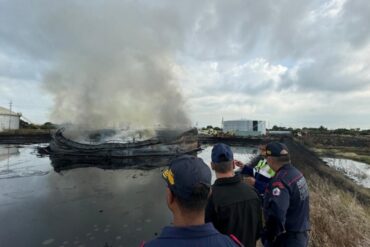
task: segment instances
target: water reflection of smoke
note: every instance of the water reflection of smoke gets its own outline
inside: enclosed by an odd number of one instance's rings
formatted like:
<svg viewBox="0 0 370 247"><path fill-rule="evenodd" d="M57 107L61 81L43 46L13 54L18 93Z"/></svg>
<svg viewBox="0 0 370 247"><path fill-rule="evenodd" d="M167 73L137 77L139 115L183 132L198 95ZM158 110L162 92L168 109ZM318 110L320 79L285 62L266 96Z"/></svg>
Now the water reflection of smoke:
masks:
<svg viewBox="0 0 370 247"><path fill-rule="evenodd" d="M365 187L370 188L370 166L364 163L359 162L351 160L345 159L332 158L324 157L323 159L327 164L329 166L334 168L339 171L343 173L347 176L352 179L357 183Z"/></svg>
<svg viewBox="0 0 370 247"><path fill-rule="evenodd" d="M26 148L20 148L16 146L8 145L0 146L0 179L4 179L24 177L35 176L40 176L45 175L49 173L49 166L42 166L42 161L40 166L36 165L32 162L30 162L32 156L34 156L34 146L30 146Z"/></svg>
<svg viewBox="0 0 370 247"><path fill-rule="evenodd" d="M15 146L9 145L0 145L0 161L5 160L6 160L11 156L18 155L19 153L19 148Z"/></svg>

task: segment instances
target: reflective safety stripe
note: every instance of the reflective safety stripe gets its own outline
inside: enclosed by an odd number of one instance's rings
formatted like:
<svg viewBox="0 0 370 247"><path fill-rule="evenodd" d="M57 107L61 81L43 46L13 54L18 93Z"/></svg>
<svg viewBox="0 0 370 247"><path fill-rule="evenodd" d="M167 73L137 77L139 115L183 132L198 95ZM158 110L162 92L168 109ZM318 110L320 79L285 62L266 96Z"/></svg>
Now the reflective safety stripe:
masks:
<svg viewBox="0 0 370 247"><path fill-rule="evenodd" d="M275 172L269 167L268 173L271 177L275 176Z"/></svg>
<svg viewBox="0 0 370 247"><path fill-rule="evenodd" d="M255 168L256 172L260 173L262 175L268 178L275 176L275 172L270 168L266 161L267 160L260 160L256 166Z"/></svg>
<svg viewBox="0 0 370 247"><path fill-rule="evenodd" d="M260 160L256 166L257 167L255 167L257 171L258 171L263 168L263 167L267 165L267 164L266 160L262 159L264 160Z"/></svg>

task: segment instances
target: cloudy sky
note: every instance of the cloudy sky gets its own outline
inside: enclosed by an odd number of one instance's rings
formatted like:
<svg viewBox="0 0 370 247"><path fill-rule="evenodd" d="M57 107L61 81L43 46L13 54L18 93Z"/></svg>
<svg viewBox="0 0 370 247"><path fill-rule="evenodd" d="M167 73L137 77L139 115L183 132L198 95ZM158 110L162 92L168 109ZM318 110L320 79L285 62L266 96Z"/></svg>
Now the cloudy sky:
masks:
<svg viewBox="0 0 370 247"><path fill-rule="evenodd" d="M323 125L330 128L355 127L370 129L370 2L366 0L315 0L251 1L247 0L201 1L194 0L180 1L165 0L153 1L124 1L112 0L106 1L0 0L0 106L8 107L10 100L15 110L37 124L47 121L64 122L89 122L101 127L114 125L120 122L146 125L155 124L170 125L182 123L202 126L210 124L221 126L221 119L257 119L266 120L269 126L278 125L297 127Z"/></svg>

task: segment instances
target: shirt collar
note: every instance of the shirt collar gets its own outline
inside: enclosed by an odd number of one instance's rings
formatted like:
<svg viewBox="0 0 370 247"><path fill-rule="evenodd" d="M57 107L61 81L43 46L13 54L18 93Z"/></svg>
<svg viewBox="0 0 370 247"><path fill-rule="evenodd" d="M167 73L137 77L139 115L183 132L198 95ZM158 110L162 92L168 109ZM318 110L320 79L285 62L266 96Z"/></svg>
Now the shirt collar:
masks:
<svg viewBox="0 0 370 247"><path fill-rule="evenodd" d="M216 179L215 183L213 184L215 185L232 184L241 182L241 176L238 174L237 174L232 177L228 177Z"/></svg>
<svg viewBox="0 0 370 247"><path fill-rule="evenodd" d="M164 227L159 237L160 238L195 238L208 236L212 235L219 234L219 233L214 227L212 223L205 223L207 224L192 226L186 227L182 227L168 226Z"/></svg>

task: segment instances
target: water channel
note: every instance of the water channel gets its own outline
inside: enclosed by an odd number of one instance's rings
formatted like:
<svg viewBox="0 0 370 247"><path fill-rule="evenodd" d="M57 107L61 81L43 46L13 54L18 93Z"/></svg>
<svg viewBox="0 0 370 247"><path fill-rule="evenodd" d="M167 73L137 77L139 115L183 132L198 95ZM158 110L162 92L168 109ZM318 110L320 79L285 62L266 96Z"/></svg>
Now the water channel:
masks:
<svg viewBox="0 0 370 247"><path fill-rule="evenodd" d="M48 157L37 157L36 145L18 146L2 146L0 148L0 217L1 226L0 235L0 246L80 246L95 246L99 247L108 246L138 246L142 240L149 240L157 236L163 226L170 224L171 216L165 204L164 191L165 186L161 176L162 167L149 170L129 169L105 170L93 167L72 169L58 173L53 170ZM255 152L257 148L233 147L235 158L245 162L249 161ZM210 163L211 147L205 145L198 155L208 164Z"/></svg>
<svg viewBox="0 0 370 247"><path fill-rule="evenodd" d="M370 165L360 162L348 159L336 158L323 157L322 159L326 162L328 166L332 167L337 170L343 173L348 177L355 181L358 184L367 188L370 188Z"/></svg>

